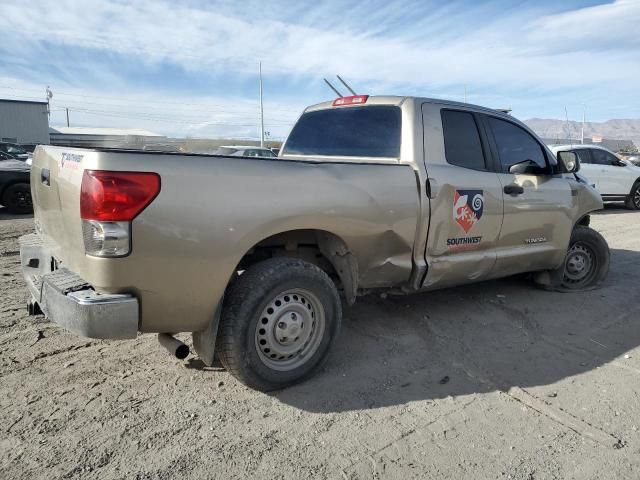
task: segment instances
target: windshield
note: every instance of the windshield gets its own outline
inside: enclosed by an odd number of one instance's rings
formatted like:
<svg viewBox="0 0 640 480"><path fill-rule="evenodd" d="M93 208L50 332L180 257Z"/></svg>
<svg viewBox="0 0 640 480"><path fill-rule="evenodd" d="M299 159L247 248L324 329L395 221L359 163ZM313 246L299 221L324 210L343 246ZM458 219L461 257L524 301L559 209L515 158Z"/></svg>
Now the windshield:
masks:
<svg viewBox="0 0 640 480"><path fill-rule="evenodd" d="M293 129L285 145L283 155L311 155L397 158L400 152L401 114L400 108L393 106L371 106L335 108L304 113Z"/></svg>
<svg viewBox="0 0 640 480"><path fill-rule="evenodd" d="M27 151L17 146L8 144L2 146L4 146L4 151L13 154L25 154L28 152Z"/></svg>
<svg viewBox="0 0 640 480"><path fill-rule="evenodd" d="M277 155L273 152L271 150L265 149L259 149L258 152L259 156L266 157L276 157Z"/></svg>
<svg viewBox="0 0 640 480"><path fill-rule="evenodd" d="M224 147L219 147L214 153L217 155L231 155L237 152L238 150L234 148Z"/></svg>

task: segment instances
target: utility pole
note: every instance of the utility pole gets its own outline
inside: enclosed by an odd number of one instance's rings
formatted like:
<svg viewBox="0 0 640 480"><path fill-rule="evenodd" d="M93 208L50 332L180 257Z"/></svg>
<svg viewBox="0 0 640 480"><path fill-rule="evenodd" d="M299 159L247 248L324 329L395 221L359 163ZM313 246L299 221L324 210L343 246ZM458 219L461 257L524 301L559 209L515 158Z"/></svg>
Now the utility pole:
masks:
<svg viewBox="0 0 640 480"><path fill-rule="evenodd" d="M260 126L261 130L260 135L260 147L264 149L264 122L263 99L263 90L262 79L261 66L261 62L259 62L259 85L260 107Z"/></svg>
<svg viewBox="0 0 640 480"><path fill-rule="evenodd" d="M66 116L67 126L68 127L70 126L69 117L69 109L67 108L65 108L66 112Z"/></svg>
<svg viewBox="0 0 640 480"><path fill-rule="evenodd" d="M45 91L45 95L47 104L47 114L50 121L50 112L51 114L50 107L50 100L52 97L53 96L52 91L51 91L49 86L47 86Z"/></svg>
<svg viewBox="0 0 640 480"><path fill-rule="evenodd" d="M583 105L583 116L582 120L581 137L581 144L584 144L584 135L585 123L586 111L586 107L587 106Z"/></svg>

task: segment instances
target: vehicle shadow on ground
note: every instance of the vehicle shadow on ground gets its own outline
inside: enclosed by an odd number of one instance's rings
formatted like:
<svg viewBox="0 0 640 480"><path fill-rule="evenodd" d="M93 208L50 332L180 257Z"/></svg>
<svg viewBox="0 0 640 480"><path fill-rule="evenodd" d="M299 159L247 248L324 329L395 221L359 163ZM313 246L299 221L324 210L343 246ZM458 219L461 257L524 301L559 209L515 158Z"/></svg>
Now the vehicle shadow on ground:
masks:
<svg viewBox="0 0 640 480"><path fill-rule="evenodd" d="M603 287L589 292L559 293L538 289L529 280L519 277L403 297L364 297L353 307L345 309L342 332L324 369L307 382L272 394L284 403L312 412L334 412L391 406L413 401L509 389L513 386L526 387L550 385L563 379L592 370L623 355L640 344L640 305L637 301L640 290L640 252L612 249L611 271Z"/></svg>
<svg viewBox="0 0 640 480"><path fill-rule="evenodd" d="M7 209L4 207L0 206L0 221L4 220L25 219L29 218L33 218L33 213L25 214L15 214L9 213Z"/></svg>
<svg viewBox="0 0 640 480"><path fill-rule="evenodd" d="M622 214L629 214L631 215L636 214L640 214L640 211L636 210L631 210L625 207L624 202L614 202L605 204L603 209L592 213L592 215Z"/></svg>

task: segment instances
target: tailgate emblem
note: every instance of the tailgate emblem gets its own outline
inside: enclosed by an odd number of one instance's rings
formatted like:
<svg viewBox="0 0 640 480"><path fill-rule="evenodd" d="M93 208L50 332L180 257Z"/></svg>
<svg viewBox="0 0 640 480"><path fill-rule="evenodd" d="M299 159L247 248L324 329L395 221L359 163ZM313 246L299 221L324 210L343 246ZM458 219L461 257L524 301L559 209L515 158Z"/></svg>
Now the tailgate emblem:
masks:
<svg viewBox="0 0 640 480"><path fill-rule="evenodd" d="M482 216L483 212L484 199L482 190L456 190L454 194L453 213L453 217L467 234L479 220Z"/></svg>
<svg viewBox="0 0 640 480"><path fill-rule="evenodd" d="M84 155L75 154L64 152L61 155L61 167L64 168L65 164L69 164L70 162L75 165L71 168L77 168L77 165L81 163L84 156Z"/></svg>

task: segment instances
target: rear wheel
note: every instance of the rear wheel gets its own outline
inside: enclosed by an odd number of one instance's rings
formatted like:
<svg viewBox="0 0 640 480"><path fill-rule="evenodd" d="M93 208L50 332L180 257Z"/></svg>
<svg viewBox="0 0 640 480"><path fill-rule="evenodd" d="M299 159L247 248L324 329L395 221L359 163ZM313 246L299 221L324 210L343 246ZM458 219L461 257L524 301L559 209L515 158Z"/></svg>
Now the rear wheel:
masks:
<svg viewBox="0 0 640 480"><path fill-rule="evenodd" d="M233 282L226 294L221 321L221 329L216 350L222 363L228 371L246 385L257 390L268 391L286 387L310 377L326 360L329 349L339 330L341 319L341 309L340 300L335 286L327 274L315 265L293 258L274 258L252 266Z"/></svg>
<svg viewBox="0 0 640 480"><path fill-rule="evenodd" d="M609 271L610 255L609 248L605 239L597 232L590 228L577 225L572 234L568 251L564 263L561 284L562 289L571 291L586 290L597 287L605 279Z"/></svg>
<svg viewBox="0 0 640 480"><path fill-rule="evenodd" d="M627 208L633 210L640 210L640 182L637 182L633 187L625 203Z"/></svg>
<svg viewBox="0 0 640 480"><path fill-rule="evenodd" d="M16 183L6 188L2 197L2 205L4 205L10 213L17 214L24 214L31 213L33 210L30 185L27 183Z"/></svg>

